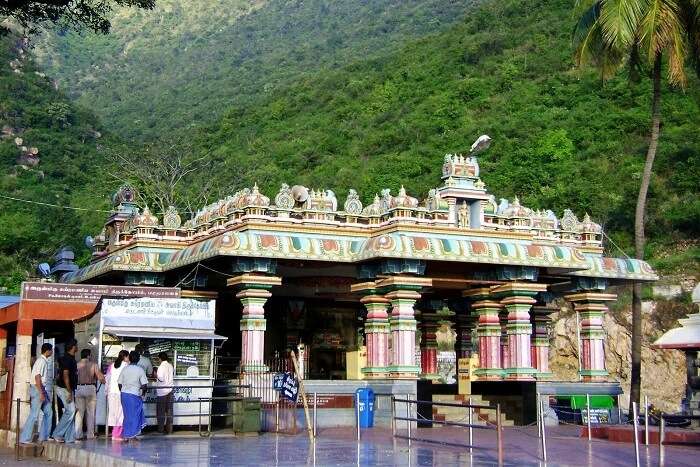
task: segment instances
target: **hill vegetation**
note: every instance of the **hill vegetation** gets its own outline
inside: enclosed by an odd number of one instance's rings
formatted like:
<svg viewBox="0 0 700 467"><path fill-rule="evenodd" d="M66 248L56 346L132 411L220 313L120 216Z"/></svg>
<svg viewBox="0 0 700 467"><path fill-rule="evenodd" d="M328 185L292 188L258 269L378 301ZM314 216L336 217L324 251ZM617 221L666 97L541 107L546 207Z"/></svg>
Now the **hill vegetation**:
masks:
<svg viewBox="0 0 700 467"><path fill-rule="evenodd" d="M98 175L105 164L102 152L98 149L101 144L109 144L96 125L94 116L76 106L64 95L55 90L50 80L35 65L26 52L24 41L13 34L0 38L0 136L0 241L0 286L15 292L21 281L34 271L38 262L47 260L61 245L81 246L84 235L95 230L106 214L93 211L80 211L61 209L49 206L23 203L7 197L68 206L87 206L97 209L107 207L104 184Z"/></svg>
<svg viewBox="0 0 700 467"><path fill-rule="evenodd" d="M358 2L244 2L231 14L217 1L220 9L209 24L188 35L185 25L178 31L181 15L196 14L183 1L160 1L162 32L150 31L151 20L138 13L125 22L115 19L113 37L67 36L55 45L41 45L35 52L78 101L71 102L26 58L20 74L8 64L17 58L17 42L3 41L0 53L1 122L39 150L40 164L23 169L17 160L23 153L11 136L0 140L0 194L67 205L105 209L110 189L107 153L120 142L108 134L155 141L155 137L184 140L192 158L207 154L216 164L186 181L183 197L208 188L226 194L257 182L268 195L274 195L282 182L335 190L342 202L348 188L355 188L366 203L382 188L397 190L403 183L411 194L422 197L438 183L444 153L466 151L477 135L488 133L495 141L480 158L483 179L496 197L518 197L528 207L591 213L613 239L606 246L616 257L631 252L634 206L647 142L650 82L630 84L623 76L603 84L594 72L575 70L572 60L571 33L573 22L571 0L485 0L464 13L464 3L448 1L412 2L366 1L353 13L347 5ZM699 272L700 201L698 197L700 150L700 85L693 78L685 92L664 87L662 136L648 203L648 257L665 272ZM0 200L0 276L14 283L64 243L79 246L85 233L96 233L105 214L61 210ZM105 119L104 130L82 106L88 106ZM117 52L108 67L104 59ZM328 39L335 30L339 40Z"/></svg>
<svg viewBox="0 0 700 467"><path fill-rule="evenodd" d="M253 103L236 105L219 122L202 130L200 143L228 162L230 169L216 174L221 184L250 185L256 181L273 194L282 181L332 188L342 195L349 187L356 188L366 202L385 186L396 191L402 183L414 194L425 195L438 179L443 155L447 152L465 151L478 134L488 133L495 141L480 160L484 181L495 195L511 198L516 195L529 207L554 209L559 214L568 206L581 216L586 211L599 221L619 246L630 251L635 200L646 150L649 121L649 79L631 85L624 77L602 84L595 72L575 70L571 57L572 2L568 0L503 0L486 2L468 13L465 19L447 30L410 43L399 51L366 60L357 60L338 70L326 70L269 93ZM663 101L664 121L656 171L649 198L648 217L649 253L667 262L659 264L672 268L675 260L697 267L699 251L695 241L700 229L700 200L696 194L700 178L700 136L695 128L700 117L698 80L692 79L686 92L665 87ZM616 255L624 254L607 242Z"/></svg>
<svg viewBox="0 0 700 467"><path fill-rule="evenodd" d="M112 33L108 35L80 34L63 31L45 36L36 46L36 55L50 73L81 104L93 109L107 126L126 139L151 139L214 120L230 105L253 104L275 89L294 82L302 75L313 75L317 70L338 68L358 59L396 48L406 42L459 20L474 0L366 0L361 2L348 0L212 0L193 2L178 0L158 0L154 11L127 9L120 10L112 20Z"/></svg>

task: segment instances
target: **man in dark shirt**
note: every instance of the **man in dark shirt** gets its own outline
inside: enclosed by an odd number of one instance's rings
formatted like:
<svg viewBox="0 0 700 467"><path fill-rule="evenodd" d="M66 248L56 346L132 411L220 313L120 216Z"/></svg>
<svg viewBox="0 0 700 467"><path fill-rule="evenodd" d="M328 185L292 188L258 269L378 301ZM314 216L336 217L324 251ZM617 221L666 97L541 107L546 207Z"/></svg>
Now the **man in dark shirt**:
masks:
<svg viewBox="0 0 700 467"><path fill-rule="evenodd" d="M59 375L56 382L56 394L60 399L64 407L63 414L53 432L52 438L56 441L61 442L71 443L75 441L75 429L74 424L75 410L74 393L77 383L77 363L75 359L75 355L78 349L77 342L73 339L66 344L64 356L59 361Z"/></svg>

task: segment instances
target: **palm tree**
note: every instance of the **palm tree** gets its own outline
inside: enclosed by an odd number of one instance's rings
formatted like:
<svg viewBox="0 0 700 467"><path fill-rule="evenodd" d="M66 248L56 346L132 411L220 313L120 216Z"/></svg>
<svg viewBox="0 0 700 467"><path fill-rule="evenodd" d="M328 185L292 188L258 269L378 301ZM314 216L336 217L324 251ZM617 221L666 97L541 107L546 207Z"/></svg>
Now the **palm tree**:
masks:
<svg viewBox="0 0 700 467"><path fill-rule="evenodd" d="M684 88L686 84L686 64L689 58L695 62L697 72L700 42L700 0L577 0L576 4L582 13L574 29L575 62L578 66L591 65L599 70L603 80L608 79L627 66L631 79L638 79L640 71L648 67L651 73L652 85L651 124L649 143L636 205L634 234L636 258L643 259L645 246L645 228L644 224L646 200L660 135L662 67L665 61L667 70L666 77L669 85ZM630 404L640 401L642 324L641 301L641 284L635 282L632 292L632 354Z"/></svg>

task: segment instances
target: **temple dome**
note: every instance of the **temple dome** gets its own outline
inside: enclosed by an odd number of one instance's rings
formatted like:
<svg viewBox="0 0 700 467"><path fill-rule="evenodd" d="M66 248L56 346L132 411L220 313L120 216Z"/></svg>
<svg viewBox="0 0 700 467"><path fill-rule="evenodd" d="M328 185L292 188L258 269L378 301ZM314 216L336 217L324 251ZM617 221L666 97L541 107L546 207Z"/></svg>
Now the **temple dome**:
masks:
<svg viewBox="0 0 700 467"><path fill-rule="evenodd" d="M133 225L137 227L154 227L159 225L159 221L157 217L152 214L148 206L145 206L143 213L134 216L133 221Z"/></svg>
<svg viewBox="0 0 700 467"><path fill-rule="evenodd" d="M402 185L400 189L399 194L391 199L390 204L390 208L414 208L418 207L418 200L415 198L408 195L403 185Z"/></svg>
<svg viewBox="0 0 700 467"><path fill-rule="evenodd" d="M600 225L592 221L588 213L586 213L582 221L579 226L580 232L593 233L601 233L602 229Z"/></svg>
<svg viewBox="0 0 700 467"><path fill-rule="evenodd" d="M379 216L383 214L382 205L381 201L378 194L375 195L373 202L365 207L362 211L362 215L369 216Z"/></svg>
<svg viewBox="0 0 700 467"><path fill-rule="evenodd" d="M520 204L519 197L515 196L514 200L503 210L501 215L507 217L511 218L516 217L527 217L534 213L532 210Z"/></svg>
<svg viewBox="0 0 700 467"><path fill-rule="evenodd" d="M247 195L242 196L240 206L243 207L268 207L270 204L270 199L262 194L259 189L256 183L251 190Z"/></svg>

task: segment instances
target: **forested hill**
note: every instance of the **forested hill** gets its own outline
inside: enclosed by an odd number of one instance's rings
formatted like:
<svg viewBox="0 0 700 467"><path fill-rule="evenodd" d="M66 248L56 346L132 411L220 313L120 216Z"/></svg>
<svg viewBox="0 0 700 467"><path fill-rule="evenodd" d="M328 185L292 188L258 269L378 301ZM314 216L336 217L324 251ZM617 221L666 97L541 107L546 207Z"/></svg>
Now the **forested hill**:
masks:
<svg viewBox="0 0 700 467"><path fill-rule="evenodd" d="M623 76L603 84L595 73L575 70L572 60L572 0L491 0L469 12L465 19L446 31L406 44L400 51L367 60L358 59L341 68L305 77L286 88L277 88L251 103L234 106L222 120L201 133L202 146L210 147L232 167L217 174L222 185L249 186L258 181L268 193L275 193L281 182L331 188L342 196L350 186L358 190L365 202L386 186L395 192L403 183L412 194L424 196L438 182L442 159L446 152L465 151L477 136L486 132L495 140L490 149L480 157L483 179L497 197L518 197L531 208L550 208L559 214L568 206L581 216L586 211L603 224L611 237L631 254L634 210L646 149L650 115L650 81L631 86ZM663 130L648 205L649 252L659 266L671 269L680 264L697 269L699 256L700 202L696 192L700 182L699 83L693 78L686 91L663 88ZM612 255L624 254L607 243Z"/></svg>
<svg viewBox="0 0 700 467"><path fill-rule="evenodd" d="M14 133L0 140L0 194L87 208L104 208L114 183L107 170L106 149L117 143L106 136L184 138L192 148L192 158L208 152L224 166L188 179L185 191L195 193L209 186L231 192L256 182L272 197L282 181L335 190L342 204L347 188L355 188L366 203L382 188L397 190L403 183L411 194L422 197L437 183L444 153L465 151L477 136L487 132L495 141L479 159L485 183L497 197L519 196L528 207L589 212L621 247L630 250L635 201L647 143L650 96L649 80L631 86L622 76L603 85L593 72L575 70L571 58L572 0L483 0L465 8L465 2L406 2L309 2L257 2L253 12L238 13L231 30L241 29L238 41L216 49L216 34L182 31L181 38L196 42L200 52L218 50L220 59L199 68L189 60L175 60L192 50L172 48L170 36L134 29L129 43L141 49L142 68L125 48L112 69L97 61L93 66L89 54L111 54L114 38L68 38L60 50L42 58L62 81L61 90L70 85L77 103L69 101L26 57L19 73L13 67L19 48L5 39L0 46L0 123ZM693 77L686 91L663 88L663 129L648 205L649 258L663 270L698 274L700 210L698 195L700 152L700 84ZM103 213L61 210L0 200L0 280L14 284L65 242L80 247L85 233L97 233ZM299 39L294 48L254 27L252 20L284 25L289 37L310 38L314 21L324 25L315 42ZM333 12L350 3L377 21L339 20L340 14L319 15L321 7ZM380 20L390 23L391 46L380 46L383 40L365 32ZM449 23L433 29L414 27L419 39L409 38L406 25L428 25L432 22ZM332 32L336 20L342 47L332 47L324 34ZM35 167L21 147L38 147L40 160ZM286 23L279 18L291 5L298 13ZM89 106L105 118L102 126L81 105ZM104 47L77 49L81 40ZM164 61L145 59L172 50ZM227 15L220 14L209 18L218 26ZM211 78L209 67L230 81ZM163 0L162 7L187 3ZM624 254L607 242L610 254ZM386 5L374 15L367 13L380 4ZM270 54L256 54L264 45ZM179 76L172 62L184 69ZM85 259L85 247L77 251ZM195 128L173 129L192 124Z"/></svg>
<svg viewBox="0 0 700 467"><path fill-rule="evenodd" d="M406 42L459 21L475 0L208 0L202 1L158 0L154 11L126 9L120 11L113 20L112 32L105 36L86 33L47 34L37 40L35 53L50 74L80 103L93 109L108 127L127 139L146 139L214 120L230 105L254 104L276 89L322 69L342 67L348 63L397 48Z"/></svg>
<svg viewBox="0 0 700 467"><path fill-rule="evenodd" d="M7 199L9 197L66 206L84 206L94 209L106 209L109 186L102 171L105 161L100 145L109 144L92 115L76 106L65 96L55 90L50 78L37 68L29 56L25 42L16 36L0 37L0 216L0 292L5 288L14 293L22 279L33 273L38 262L48 260L61 246L71 244L80 248L84 236L98 227L106 214L92 211L77 211L21 202ZM78 249L78 253L85 255L87 251Z"/></svg>

